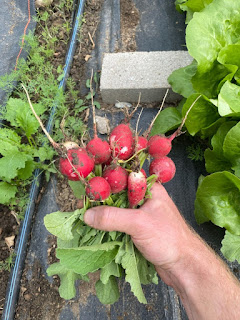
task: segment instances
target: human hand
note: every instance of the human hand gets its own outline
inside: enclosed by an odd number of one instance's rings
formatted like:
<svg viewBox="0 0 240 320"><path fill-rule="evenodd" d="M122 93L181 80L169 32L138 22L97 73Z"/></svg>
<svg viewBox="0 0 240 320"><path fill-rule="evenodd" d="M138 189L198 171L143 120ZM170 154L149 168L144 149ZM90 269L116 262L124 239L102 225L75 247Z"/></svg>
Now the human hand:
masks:
<svg viewBox="0 0 240 320"><path fill-rule="evenodd" d="M157 272L165 283L173 287L180 296L189 318L190 319L208 320L217 319L239 319L240 309L240 288L239 284L229 271L226 266L187 224L179 212L177 208L162 185L155 183L152 189L152 198L147 200L139 209L122 209L114 207L104 206L95 207L88 210L85 214L84 219L87 224L97 229L108 231L119 231L124 232L130 235L135 245L147 260L154 264Z"/></svg>
<svg viewBox="0 0 240 320"><path fill-rule="evenodd" d="M84 219L87 224L94 228L107 231L119 231L124 232L130 235L135 245L145 258L156 266L158 272L165 269L167 270L179 262L182 256L182 252L189 243L189 237L192 232L189 228L163 186L157 183L151 188L152 198L147 200L139 209L125 209L107 206L102 206L91 208L85 214Z"/></svg>

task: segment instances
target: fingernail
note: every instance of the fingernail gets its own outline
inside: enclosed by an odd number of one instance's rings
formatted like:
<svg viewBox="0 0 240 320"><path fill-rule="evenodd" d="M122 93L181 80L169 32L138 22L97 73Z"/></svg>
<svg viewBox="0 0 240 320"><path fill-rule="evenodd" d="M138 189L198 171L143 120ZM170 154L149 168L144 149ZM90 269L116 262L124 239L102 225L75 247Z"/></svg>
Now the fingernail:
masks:
<svg viewBox="0 0 240 320"><path fill-rule="evenodd" d="M94 220L94 210L88 209L90 210L87 210L84 216L84 220L86 224L91 225L93 224Z"/></svg>

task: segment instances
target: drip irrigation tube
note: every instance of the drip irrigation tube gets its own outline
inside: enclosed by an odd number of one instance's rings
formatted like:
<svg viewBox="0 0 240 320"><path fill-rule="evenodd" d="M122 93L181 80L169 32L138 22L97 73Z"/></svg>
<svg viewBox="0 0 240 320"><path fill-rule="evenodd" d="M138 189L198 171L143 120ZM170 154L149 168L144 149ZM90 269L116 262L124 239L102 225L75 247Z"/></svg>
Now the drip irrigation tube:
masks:
<svg viewBox="0 0 240 320"><path fill-rule="evenodd" d="M40 186L41 178L40 171L38 168L34 173L34 180L31 186L30 191L29 199L23 222L22 222L16 247L16 256L14 266L11 271L6 294L6 298L4 307L3 312L2 320L9 320L14 319L15 309L17 303L20 287L20 281L25 262L28 240L30 235L32 219L35 207L35 200L38 194ZM77 5L76 12L73 25L73 29L69 46L65 61L64 74L62 79L59 85L59 89L65 90L66 83L69 73L72 62L76 44L77 35L81 19L80 19L84 9L85 0L79 0ZM46 128L49 133L52 128L52 124L55 113L58 106L55 104L52 108L48 122Z"/></svg>

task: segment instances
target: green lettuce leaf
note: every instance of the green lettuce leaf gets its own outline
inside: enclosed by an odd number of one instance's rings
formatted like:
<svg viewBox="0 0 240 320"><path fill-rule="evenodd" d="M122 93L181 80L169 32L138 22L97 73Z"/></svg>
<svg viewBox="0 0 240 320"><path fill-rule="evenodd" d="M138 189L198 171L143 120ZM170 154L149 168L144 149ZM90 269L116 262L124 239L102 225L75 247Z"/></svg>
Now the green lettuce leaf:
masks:
<svg viewBox="0 0 240 320"><path fill-rule="evenodd" d="M192 64L182 68L180 68L172 72L172 74L168 77L168 81L172 88L174 92L178 93L184 97L187 98L196 91L193 88L192 81L191 81L197 70L197 65L196 61L193 61Z"/></svg>
<svg viewBox="0 0 240 320"><path fill-rule="evenodd" d="M239 42L237 43L228 45L222 48L218 55L218 59L217 57L218 62L219 62L224 65L226 64L238 66L236 67L240 68L240 54L239 56L240 48L240 44Z"/></svg>
<svg viewBox="0 0 240 320"><path fill-rule="evenodd" d="M179 11L186 11L186 23L190 23L188 22L192 19L194 12L198 12L204 9L207 5L213 1L214 0L177 0L175 1L176 9Z"/></svg>
<svg viewBox="0 0 240 320"><path fill-rule="evenodd" d="M237 66L227 65L222 65L216 61L214 61L210 69L206 71L203 73L198 70L194 76L192 77L192 81L193 87L195 91L204 95L208 97L209 98L216 98L218 95L222 86L225 82L225 81L232 80L238 68Z"/></svg>
<svg viewBox="0 0 240 320"><path fill-rule="evenodd" d="M226 230L224 238L222 241L222 246L221 251L227 260L228 259L229 261L233 261L237 260L239 264L240 262L240 237L239 235L235 235L227 231Z"/></svg>
<svg viewBox="0 0 240 320"><path fill-rule="evenodd" d="M230 121L222 124L218 129L216 133L212 138L211 142L212 146L213 149L206 149L204 154L206 170L210 173L219 171L230 170L232 166L231 162L224 155L223 147L224 141L230 129L236 125L236 121Z"/></svg>
<svg viewBox="0 0 240 320"><path fill-rule="evenodd" d="M228 81L226 82L225 82L221 89L220 93L218 97L218 106L219 114L222 116L234 116L234 112L239 118L240 114L240 87Z"/></svg>
<svg viewBox="0 0 240 320"><path fill-rule="evenodd" d="M201 129L200 133L201 139L205 139L210 137L210 138L215 134L218 129L226 120L226 118L220 118L218 119L214 122L208 126L206 127Z"/></svg>
<svg viewBox="0 0 240 320"><path fill-rule="evenodd" d="M240 143L239 139L240 135L240 122L237 123L237 124L230 129L226 135L223 145L223 154L225 158L229 159L230 160L234 168L235 167L240 165Z"/></svg>
<svg viewBox="0 0 240 320"><path fill-rule="evenodd" d="M186 120L185 125L189 133L194 136L196 134L201 130L209 126L215 122L219 117L218 111L216 107L210 101L210 100L203 96L201 96L191 109L189 112ZM199 95L200 94L192 94L187 100L184 105L182 111L184 117L188 110Z"/></svg>
<svg viewBox="0 0 240 320"><path fill-rule="evenodd" d="M239 212L240 204L240 179L231 173L225 171L221 172L214 173L204 178L197 190L196 199L197 206L195 208L195 215L197 219L204 216L211 220L216 226L223 227L230 232L237 235L240 235L240 216Z"/></svg>
<svg viewBox="0 0 240 320"><path fill-rule="evenodd" d="M195 13L193 18L189 23L186 30L186 42L189 53L198 63L198 72L203 73L211 69L214 62L218 57L219 52L226 46L235 43L239 41L240 15L240 1L218 0L219 1L214 1L207 6L203 11Z"/></svg>
<svg viewBox="0 0 240 320"><path fill-rule="evenodd" d="M151 135L163 134L171 130L176 128L181 124L182 118L181 113L174 107L169 107L161 111L159 115L155 121L153 127L151 131Z"/></svg>

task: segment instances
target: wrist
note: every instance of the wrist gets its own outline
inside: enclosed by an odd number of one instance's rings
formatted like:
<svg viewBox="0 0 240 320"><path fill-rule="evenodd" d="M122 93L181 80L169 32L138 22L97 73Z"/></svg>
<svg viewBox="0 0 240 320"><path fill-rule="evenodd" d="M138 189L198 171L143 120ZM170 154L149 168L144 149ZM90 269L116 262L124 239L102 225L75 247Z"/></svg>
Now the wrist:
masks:
<svg viewBox="0 0 240 320"><path fill-rule="evenodd" d="M208 248L203 241L199 238L197 234L189 230L190 234L187 235L188 242L181 242L180 240L179 246L178 259L170 264L166 265L155 266L157 272L164 282L168 285L174 288L177 292L181 289L187 287L189 282L191 278L197 270L199 271L201 265L203 268L203 262L206 261L206 268L208 263L206 260L206 256L209 255L211 249Z"/></svg>
<svg viewBox="0 0 240 320"><path fill-rule="evenodd" d="M164 282L174 288L174 289L180 297L190 319L202 319L206 320L219 319L229 319L227 312L235 307L234 316L230 319L238 319L239 313L240 293L240 288L238 280L234 277L226 265L196 234L192 233L192 236L186 247L181 249L182 252L181 257L176 263L168 266L167 268L162 266L156 266L156 270ZM235 317L235 311L238 316Z"/></svg>

